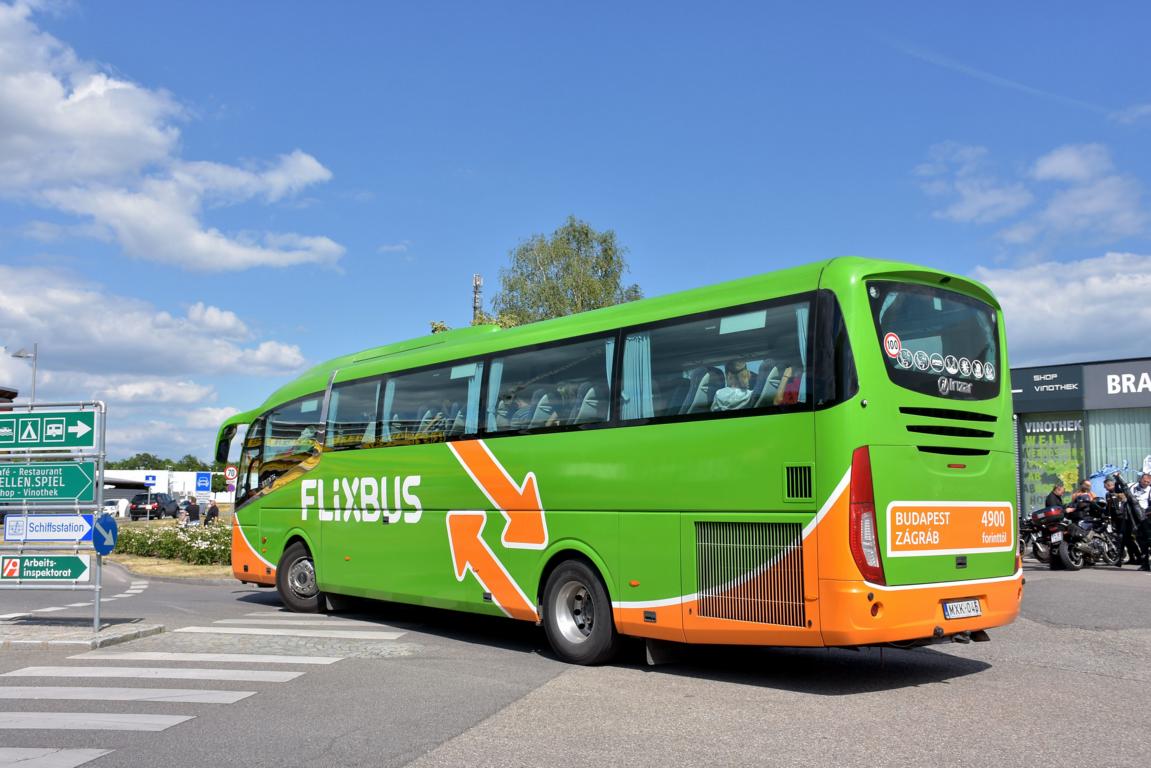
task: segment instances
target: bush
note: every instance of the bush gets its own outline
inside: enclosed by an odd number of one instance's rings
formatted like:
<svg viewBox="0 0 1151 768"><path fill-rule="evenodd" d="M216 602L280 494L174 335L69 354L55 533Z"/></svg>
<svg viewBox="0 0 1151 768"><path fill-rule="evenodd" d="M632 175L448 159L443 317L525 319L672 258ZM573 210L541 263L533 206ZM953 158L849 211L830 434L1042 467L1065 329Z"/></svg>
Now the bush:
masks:
<svg viewBox="0 0 1151 768"><path fill-rule="evenodd" d="M231 538L230 526L214 525L205 527L192 527L186 528L167 526L125 527L121 529L116 547L117 552L148 557L156 557L179 560L192 564L205 565L230 564Z"/></svg>

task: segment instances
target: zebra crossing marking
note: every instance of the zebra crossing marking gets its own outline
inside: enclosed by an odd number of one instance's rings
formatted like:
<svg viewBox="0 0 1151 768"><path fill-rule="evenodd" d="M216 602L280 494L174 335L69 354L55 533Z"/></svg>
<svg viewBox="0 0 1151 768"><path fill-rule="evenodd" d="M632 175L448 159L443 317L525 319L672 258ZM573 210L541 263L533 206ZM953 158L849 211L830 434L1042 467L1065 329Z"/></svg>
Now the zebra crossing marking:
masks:
<svg viewBox="0 0 1151 768"><path fill-rule="evenodd" d="M294 629L289 632L284 628L233 627L211 626L207 627L199 626L177 628L174 632L183 633L245 635L284 636L316 638L373 640L395 640L402 636L404 632L312 629Z"/></svg>
<svg viewBox="0 0 1151 768"><path fill-rule="evenodd" d="M112 752L112 750L83 748L67 749L47 747L37 748L24 748L0 747L0 767L15 766L22 768L75 768Z"/></svg>
<svg viewBox="0 0 1151 768"><path fill-rule="evenodd" d="M213 624L232 625L248 625L286 627L296 626L301 627L322 627L333 628L341 626L384 629L384 625L375 622L347 619L316 619L312 618L280 619L276 618L266 619L229 619L215 620Z"/></svg>
<svg viewBox="0 0 1151 768"><path fill-rule="evenodd" d="M6 712L0 720L0 730L105 730L128 731L163 731L175 725L194 719L194 716L180 715L134 714L79 712Z"/></svg>
<svg viewBox="0 0 1151 768"><path fill-rule="evenodd" d="M231 704L253 695L256 691L145 688L38 686L0 686L0 699L39 700L116 701L132 701L215 704Z"/></svg>
<svg viewBox="0 0 1151 768"><path fill-rule="evenodd" d="M326 665L339 661L344 657L312 656L299 656L272 654L242 654L195 652L132 652L95 650L71 656L70 659L97 659L135 661L177 661L231 663L258 663Z"/></svg>
<svg viewBox="0 0 1151 768"><path fill-rule="evenodd" d="M120 678L216 680L243 682L288 682L304 673L295 671L195 668L126 667L39 666L23 668L0 675L4 677L93 678Z"/></svg>

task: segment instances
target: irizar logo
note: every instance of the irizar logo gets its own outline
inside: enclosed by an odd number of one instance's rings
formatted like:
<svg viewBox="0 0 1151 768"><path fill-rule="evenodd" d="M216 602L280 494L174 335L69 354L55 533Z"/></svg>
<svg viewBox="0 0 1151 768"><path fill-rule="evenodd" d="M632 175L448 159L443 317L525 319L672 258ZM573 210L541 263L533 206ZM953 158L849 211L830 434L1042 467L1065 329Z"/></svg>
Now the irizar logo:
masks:
<svg viewBox="0 0 1151 768"><path fill-rule="evenodd" d="M946 376L941 376L938 380L938 388L941 395L948 395L953 393L968 394L972 393L972 382L966 382L953 379Z"/></svg>
<svg viewBox="0 0 1151 768"><path fill-rule="evenodd" d="M320 522L349 521L372 523L383 521L386 525L399 522L416 523L422 518L423 505L413 490L421 484L421 475L401 477L397 475L391 479L391 496L393 509L389 509L388 494L389 486L388 477L354 477L334 478L329 487L324 479L306 479L301 482L300 489L301 520L308 520L309 510L316 509ZM330 506L325 506L325 502L330 502Z"/></svg>

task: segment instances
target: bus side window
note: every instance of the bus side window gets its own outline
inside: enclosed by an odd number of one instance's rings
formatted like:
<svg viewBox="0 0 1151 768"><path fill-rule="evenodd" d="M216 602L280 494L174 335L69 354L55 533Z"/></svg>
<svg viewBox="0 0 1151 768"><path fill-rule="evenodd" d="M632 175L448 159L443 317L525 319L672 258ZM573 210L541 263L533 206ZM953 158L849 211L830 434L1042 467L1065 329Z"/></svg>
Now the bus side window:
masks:
<svg viewBox="0 0 1151 768"><path fill-rule="evenodd" d="M327 428L325 432L325 447L330 450L355 449L372 446L377 439L378 405L382 379L369 379L343 383L333 386L330 400Z"/></svg>
<svg viewBox="0 0 1151 768"><path fill-rule="evenodd" d="M402 374L389 377L384 388L381 413L382 417L379 440L383 444L399 445L416 443L437 442L477 433L483 362L472 362Z"/></svg>
<svg viewBox="0 0 1151 768"><path fill-rule="evenodd" d="M612 362L615 343L613 337L572 342L512 354L493 360L488 385L488 400L486 406L485 433L511 432L601 423L610 419Z"/></svg>
<svg viewBox="0 0 1151 768"><path fill-rule="evenodd" d="M626 333L621 394L621 416L624 421L666 417L698 416L737 411L760 412L775 408L808 404L807 353L811 302L805 300L776 302L755 308L715 313Z"/></svg>

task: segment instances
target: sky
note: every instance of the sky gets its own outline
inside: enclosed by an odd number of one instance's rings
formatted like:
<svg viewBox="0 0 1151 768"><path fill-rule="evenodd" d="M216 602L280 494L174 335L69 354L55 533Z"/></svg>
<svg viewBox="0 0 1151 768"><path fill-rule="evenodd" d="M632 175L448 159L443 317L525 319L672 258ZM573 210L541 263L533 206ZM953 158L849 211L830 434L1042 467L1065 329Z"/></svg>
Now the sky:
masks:
<svg viewBox="0 0 1151 768"><path fill-rule="evenodd" d="M489 299L510 251L532 235L551 233L571 214L618 235L635 281L649 297L844 254L896 259L957 271L988 283L1004 305L1013 366L1149 355L1151 321L1151 51L1151 8L1135 3L822 3L234 2L158 3L153 0L0 2L0 346L0 382L30 394L32 366L10 354L38 342L37 399L107 401L110 458L138 453L209 458L219 421L254 406L304 368L337 355L424 334L433 320L469 324L472 273L483 274Z"/></svg>

